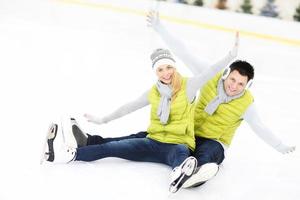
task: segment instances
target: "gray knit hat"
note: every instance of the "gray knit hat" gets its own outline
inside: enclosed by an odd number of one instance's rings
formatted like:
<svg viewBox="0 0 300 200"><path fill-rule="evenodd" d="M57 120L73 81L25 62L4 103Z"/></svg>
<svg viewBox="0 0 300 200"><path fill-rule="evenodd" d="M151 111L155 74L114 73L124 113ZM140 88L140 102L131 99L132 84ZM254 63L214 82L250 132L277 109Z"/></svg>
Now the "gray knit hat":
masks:
<svg viewBox="0 0 300 200"><path fill-rule="evenodd" d="M168 49L164 49L161 48L154 50L150 57L152 62L152 67L155 71L156 70L158 66L165 64L171 65L171 66L175 67L175 60L172 55Z"/></svg>

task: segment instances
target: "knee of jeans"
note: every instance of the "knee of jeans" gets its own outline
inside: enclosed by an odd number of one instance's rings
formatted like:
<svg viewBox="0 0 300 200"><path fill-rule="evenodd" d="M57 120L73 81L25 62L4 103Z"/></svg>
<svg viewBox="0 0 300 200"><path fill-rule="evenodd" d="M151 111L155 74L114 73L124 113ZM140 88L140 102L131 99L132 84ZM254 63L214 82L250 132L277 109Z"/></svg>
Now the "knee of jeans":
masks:
<svg viewBox="0 0 300 200"><path fill-rule="evenodd" d="M177 156L179 154L189 156L190 155L190 151L186 145L180 144L178 146L177 144L176 152Z"/></svg>
<svg viewBox="0 0 300 200"><path fill-rule="evenodd" d="M200 166L204 164L213 162L214 163L220 164L224 159L224 155L222 154L214 154L211 152L206 152L206 153L199 155L197 155L195 156L198 161L198 166Z"/></svg>

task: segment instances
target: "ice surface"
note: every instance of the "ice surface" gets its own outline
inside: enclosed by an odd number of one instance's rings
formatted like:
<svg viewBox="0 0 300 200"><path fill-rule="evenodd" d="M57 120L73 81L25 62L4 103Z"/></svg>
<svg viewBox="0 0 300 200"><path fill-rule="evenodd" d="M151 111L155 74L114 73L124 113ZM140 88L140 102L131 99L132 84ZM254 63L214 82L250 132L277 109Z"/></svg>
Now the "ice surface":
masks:
<svg viewBox="0 0 300 200"><path fill-rule="evenodd" d="M70 115L75 117L87 132L104 136L119 136L146 130L149 120L149 108L145 108L122 118L100 126L89 124L81 117L85 113L103 116L124 103L134 99L151 87L155 80L155 76L151 68L149 56L153 49L165 45L151 29L147 28L144 15L147 10L155 5L152 1L138 0L114 1L94 0L69 1L57 0L0 0L0 86L1 90L0 111L1 129L0 152L0 176L1 182L0 200L23 199L144 199L223 199L270 199L275 200L288 199L299 200L300 170L299 151L286 155L281 155L258 138L244 122L239 128L219 173L216 177L201 188L180 191L174 195L169 195L168 190L169 167L151 163L140 163L111 158L89 163L79 162L67 165L39 164L40 153L49 122L59 122L62 116ZM165 26L184 41L189 48L198 53L200 58L213 62L227 53L234 39L234 32L230 29L237 29L241 31L239 58L247 60L255 66L256 76L252 90L261 118L285 143L299 146L300 63L300 23L273 19L168 3L160 3L160 10ZM180 63L179 70L183 75L191 76L190 72ZM178 21L184 18L194 23Z"/></svg>

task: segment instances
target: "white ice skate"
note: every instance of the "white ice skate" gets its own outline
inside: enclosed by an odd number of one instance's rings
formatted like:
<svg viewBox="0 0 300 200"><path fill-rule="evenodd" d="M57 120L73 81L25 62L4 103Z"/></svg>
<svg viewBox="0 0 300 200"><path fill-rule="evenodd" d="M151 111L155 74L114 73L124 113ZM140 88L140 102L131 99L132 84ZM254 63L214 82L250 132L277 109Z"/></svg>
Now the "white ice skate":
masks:
<svg viewBox="0 0 300 200"><path fill-rule="evenodd" d="M54 160L49 162L60 163L69 163L75 160L76 156L76 148L70 147L66 145L64 145L60 147L62 148L58 148L54 149L53 153L54 157Z"/></svg>
<svg viewBox="0 0 300 200"><path fill-rule="evenodd" d="M207 163L197 168L193 175L181 186L184 188L196 187L203 184L207 181L214 177L217 173L219 169L219 166L215 163Z"/></svg>
<svg viewBox="0 0 300 200"><path fill-rule="evenodd" d="M83 132L76 121L75 118L68 117L64 117L61 124L63 133L63 135L66 145L76 148L80 147L85 146L87 145L87 141L88 135Z"/></svg>
<svg viewBox="0 0 300 200"><path fill-rule="evenodd" d="M173 169L172 173L171 174L171 183L169 189L170 192L173 193L177 192L182 186L189 178L194 172L197 166L197 160L193 157L189 157L183 161L181 165Z"/></svg>
<svg viewBox="0 0 300 200"><path fill-rule="evenodd" d="M57 163L67 163L74 160L76 155L76 148L71 147L65 144L65 143L62 136L62 129L56 124L51 124L48 132L47 135L42 157L41 162L45 161Z"/></svg>

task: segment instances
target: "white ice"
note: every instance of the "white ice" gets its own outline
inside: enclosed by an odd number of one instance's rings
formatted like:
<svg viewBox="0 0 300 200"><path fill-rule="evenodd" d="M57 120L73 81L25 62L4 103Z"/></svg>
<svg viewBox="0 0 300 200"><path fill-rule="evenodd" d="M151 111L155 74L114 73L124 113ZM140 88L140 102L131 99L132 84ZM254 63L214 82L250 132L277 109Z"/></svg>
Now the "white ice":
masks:
<svg viewBox="0 0 300 200"><path fill-rule="evenodd" d="M218 174L215 178L200 188L184 190L172 195L168 194L168 180L171 169L167 166L151 163L140 163L111 158L88 163L81 162L65 165L39 164L42 145L49 123L53 121L58 122L62 116L74 116L87 132L108 137L125 135L146 129L149 122L149 108L142 109L122 118L100 126L90 124L81 116L85 113L91 113L101 117L125 103L136 98L151 86L155 80L155 75L152 71L149 56L152 50L165 45L152 30L146 27L144 12L156 6L152 1L140 0L75 0L0 0L0 119L1 123L0 156L0 200L23 199L43 199L47 200L62 199L152 199L216 199L220 200L249 199L295 200L300 198L300 158L298 149L292 154L282 155L259 139L244 122L239 128ZM299 108L300 96L300 41L300 23L292 22L169 3L160 3L159 7L165 26L184 41L186 45L203 59L212 62L221 57L231 48L235 33L219 27L237 29L241 31L239 59L245 59L255 66L256 77L252 90L261 118L286 144L300 146L299 138L300 112ZM208 26L194 26L178 19L184 19L210 25ZM190 71L180 63L179 70L183 75L190 76ZM281 41L277 38L289 38L291 42Z"/></svg>

